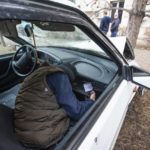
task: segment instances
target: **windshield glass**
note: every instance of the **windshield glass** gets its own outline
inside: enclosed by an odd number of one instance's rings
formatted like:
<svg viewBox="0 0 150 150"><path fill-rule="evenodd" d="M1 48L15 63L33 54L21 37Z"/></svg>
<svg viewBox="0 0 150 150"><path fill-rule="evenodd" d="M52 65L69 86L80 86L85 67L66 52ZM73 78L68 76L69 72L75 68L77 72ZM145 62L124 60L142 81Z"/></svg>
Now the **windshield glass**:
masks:
<svg viewBox="0 0 150 150"><path fill-rule="evenodd" d="M83 50L93 51L98 53L102 53L104 55L108 57L106 53L92 40L82 31L76 26L72 25L58 23L42 22L36 22L32 23L24 21L22 21L20 25L19 23L17 26L18 36L28 42L34 45L34 41L33 39L35 38L35 42L37 47L43 46L47 47L51 46L67 48L71 48ZM33 31L34 38L33 37L33 36L28 37L26 32L25 28L27 25L31 27L32 27Z"/></svg>

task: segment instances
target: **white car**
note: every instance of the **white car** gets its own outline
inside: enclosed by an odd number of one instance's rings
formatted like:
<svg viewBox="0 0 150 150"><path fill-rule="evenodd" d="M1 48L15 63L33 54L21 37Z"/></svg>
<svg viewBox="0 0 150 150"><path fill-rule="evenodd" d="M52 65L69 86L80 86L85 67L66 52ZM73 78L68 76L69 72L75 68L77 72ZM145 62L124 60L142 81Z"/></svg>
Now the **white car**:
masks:
<svg viewBox="0 0 150 150"><path fill-rule="evenodd" d="M66 134L59 143L48 149L51 150L108 150L112 149L115 143L130 103L137 90L138 85L150 89L150 74L138 68L134 60L134 53L128 41L125 48L120 51L111 42L86 15L75 7L64 5L59 3L46 0L41 1L29 0L22 1L18 0L8 0L6 1L0 1L0 28L1 38L0 53L4 53L0 55L0 139L0 150L24 150L29 149L20 144L14 133L13 118L13 113L15 105L16 96L23 80L38 67L38 62L47 62L59 66L63 66L71 81L73 89L78 99L85 97L87 94L83 86L86 83L90 83L95 91L97 96L95 102L83 116Z"/></svg>

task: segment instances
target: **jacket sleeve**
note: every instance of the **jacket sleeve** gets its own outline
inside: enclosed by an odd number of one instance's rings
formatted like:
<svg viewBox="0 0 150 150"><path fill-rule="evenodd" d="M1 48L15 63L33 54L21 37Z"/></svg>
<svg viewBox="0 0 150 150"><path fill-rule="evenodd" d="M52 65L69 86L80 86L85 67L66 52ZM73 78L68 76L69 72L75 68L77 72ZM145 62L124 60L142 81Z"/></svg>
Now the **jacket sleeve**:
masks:
<svg viewBox="0 0 150 150"><path fill-rule="evenodd" d="M48 76L47 79L48 84L54 91L58 104L62 107L63 107L67 114L70 118L75 120L79 120L82 116L94 102L92 100L88 99L81 101L78 100L74 94L72 90L72 87L67 75L59 72L60 73L55 73Z"/></svg>
<svg viewBox="0 0 150 150"><path fill-rule="evenodd" d="M119 26L120 22L120 20L118 19L114 20L112 23L111 30L117 30Z"/></svg>
<svg viewBox="0 0 150 150"><path fill-rule="evenodd" d="M115 21L112 21L111 28L112 32L115 28Z"/></svg>
<svg viewBox="0 0 150 150"><path fill-rule="evenodd" d="M104 18L103 17L100 23L100 30L103 31L104 22Z"/></svg>

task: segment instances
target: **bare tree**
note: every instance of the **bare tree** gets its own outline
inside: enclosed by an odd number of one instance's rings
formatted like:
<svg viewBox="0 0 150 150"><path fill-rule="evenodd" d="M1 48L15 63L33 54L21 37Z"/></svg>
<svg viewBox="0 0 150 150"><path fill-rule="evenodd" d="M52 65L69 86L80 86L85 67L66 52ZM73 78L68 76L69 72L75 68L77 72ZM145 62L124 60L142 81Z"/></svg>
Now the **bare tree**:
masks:
<svg viewBox="0 0 150 150"><path fill-rule="evenodd" d="M150 5L150 0L134 0L132 5L132 9L127 9L123 8L113 7L112 6L109 2L106 1L108 5L107 7L102 8L98 10L97 9L97 13L98 13L103 10L105 9L110 10L118 10L127 11L125 12L129 13L129 19L127 27L127 33L126 31L127 37L131 43L132 47L135 48L136 44L136 43L140 29L142 22L144 17L150 17L150 10L144 10L146 9L146 5Z"/></svg>
<svg viewBox="0 0 150 150"><path fill-rule="evenodd" d="M136 44L136 43L140 29L143 19L146 15L145 11L146 5L148 2L148 0L134 0L132 6L132 10L130 10L129 16L129 20L127 28L127 36L130 41L133 48L135 48Z"/></svg>

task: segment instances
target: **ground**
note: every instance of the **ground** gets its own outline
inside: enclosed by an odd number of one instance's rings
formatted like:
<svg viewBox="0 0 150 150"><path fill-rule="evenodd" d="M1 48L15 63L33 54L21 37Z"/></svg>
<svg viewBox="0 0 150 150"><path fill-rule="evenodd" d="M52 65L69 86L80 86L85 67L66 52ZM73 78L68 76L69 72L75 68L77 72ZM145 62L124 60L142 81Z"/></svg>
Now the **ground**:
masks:
<svg viewBox="0 0 150 150"><path fill-rule="evenodd" d="M114 148L114 150L150 150L150 91L147 91L143 97L142 97L138 94L136 94L136 95L130 105L129 104L129 109L126 116L124 123L122 127L118 138L116 144ZM141 67L149 71L150 73L150 51L146 50L135 50L136 54L136 58Z"/></svg>

